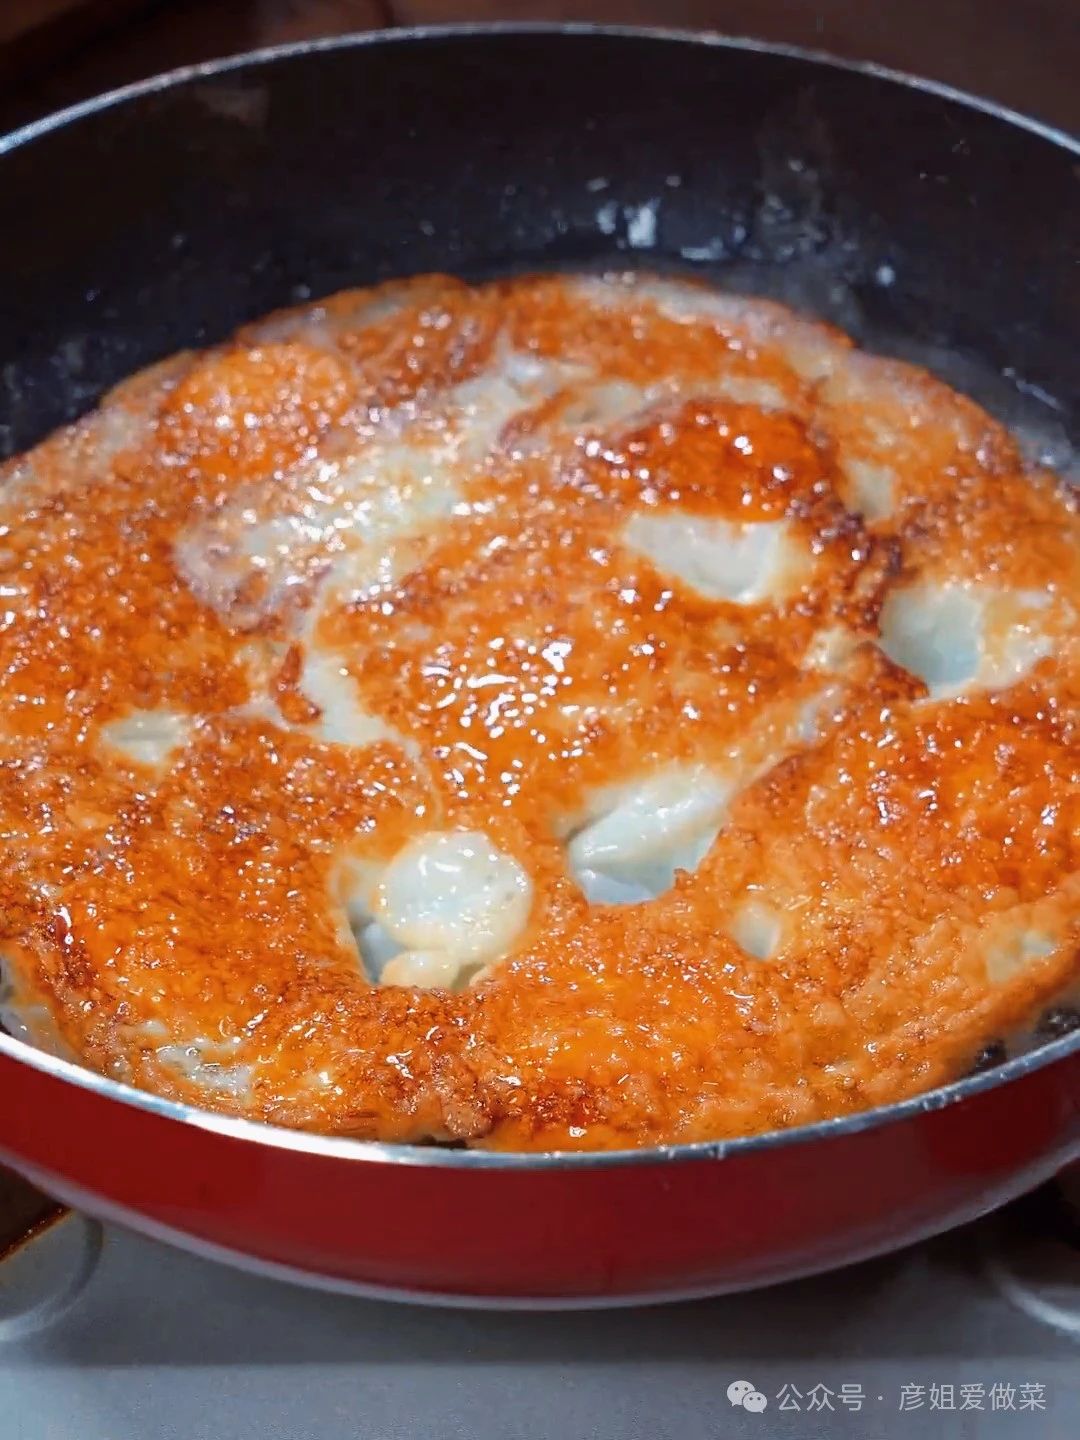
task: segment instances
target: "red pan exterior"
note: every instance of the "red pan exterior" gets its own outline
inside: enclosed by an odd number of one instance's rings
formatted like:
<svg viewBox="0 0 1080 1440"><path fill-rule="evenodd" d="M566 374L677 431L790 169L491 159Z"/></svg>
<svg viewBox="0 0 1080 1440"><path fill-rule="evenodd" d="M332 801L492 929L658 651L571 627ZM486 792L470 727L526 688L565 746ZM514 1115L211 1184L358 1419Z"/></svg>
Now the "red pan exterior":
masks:
<svg viewBox="0 0 1080 1440"><path fill-rule="evenodd" d="M598 1303L712 1293L775 1282L897 1247L980 1213L1036 1184L1080 1152L1080 1051L1074 1048L1004 1084L987 1075L950 1103L913 1102L886 1113L730 1146L726 1153L676 1149L668 1159L645 1156L500 1161L461 1152L402 1151L340 1142L315 1143L241 1123L176 1119L142 1099L129 1100L56 1076L0 1050L0 1092L5 1098L0 1144L9 1163L82 1207L200 1248L210 1246L323 1283L429 1298Z"/></svg>

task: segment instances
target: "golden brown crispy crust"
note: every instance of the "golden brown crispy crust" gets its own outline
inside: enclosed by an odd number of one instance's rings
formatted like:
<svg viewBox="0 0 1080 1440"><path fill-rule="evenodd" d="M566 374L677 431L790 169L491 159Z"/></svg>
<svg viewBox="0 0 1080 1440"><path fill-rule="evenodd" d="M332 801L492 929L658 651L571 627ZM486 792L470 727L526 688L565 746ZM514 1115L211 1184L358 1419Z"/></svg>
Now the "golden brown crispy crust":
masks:
<svg viewBox="0 0 1080 1440"><path fill-rule="evenodd" d="M1054 476L1025 473L1010 437L982 411L923 372L853 350L844 336L775 307L660 280L535 278L475 287L427 276L270 317L225 345L137 376L93 414L5 468L0 517L5 596L0 602L0 941L31 999L47 998L63 1038L87 1063L148 1089L286 1125L384 1139L456 1138L503 1148L614 1147L745 1134L887 1103L958 1075L985 1041L1017 1027L1078 977L1080 527L1071 495ZM419 830L480 829L530 873L535 895L528 931L513 952L462 993L373 986L362 973L333 889L342 850L387 857ZM589 905L568 869L564 828L592 788L673 762L727 765L737 751L746 779L700 868L645 905ZM1043 592L1048 652L1009 683L939 699L876 645L883 604L896 587L951 578L1012 593ZM781 598L743 605L698 593L624 543L626 516L640 508L738 522L786 520L808 559L798 584ZM452 479L451 502L419 529L393 534L395 569L377 586L338 584L359 491L341 508L341 456L376 490L404 452ZM303 676L311 650L332 654L385 735L366 745L328 740ZM191 716L186 743L166 767L141 764L101 744L101 727L133 709ZM757 960L731 938L733 910L748 896L762 896L785 921L777 953ZM251 564L246 538L266 523L271 559ZM844 635L843 659L814 659L824 632ZM512 371L543 388L515 406ZM206 1063L193 1079L175 1060L178 1047ZM1012 943L1020 931L1045 937L1031 954ZM815 705L809 733L792 724Z"/></svg>

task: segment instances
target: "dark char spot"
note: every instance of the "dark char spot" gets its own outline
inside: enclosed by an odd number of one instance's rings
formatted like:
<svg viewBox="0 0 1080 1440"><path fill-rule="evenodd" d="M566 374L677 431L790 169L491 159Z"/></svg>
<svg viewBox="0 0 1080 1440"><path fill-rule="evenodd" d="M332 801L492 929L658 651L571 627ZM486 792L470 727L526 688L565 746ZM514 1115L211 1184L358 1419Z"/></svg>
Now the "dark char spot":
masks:
<svg viewBox="0 0 1080 1440"><path fill-rule="evenodd" d="M1008 1053L1004 1042L1000 1040L995 1040L985 1045L978 1053L974 1059L968 1073L977 1074L989 1070L1005 1062L1008 1057Z"/></svg>
<svg viewBox="0 0 1080 1440"><path fill-rule="evenodd" d="M1039 1039L1056 1039L1073 1032L1080 1027L1080 1009L1068 1006L1059 1005L1047 1010L1040 1018L1035 1032Z"/></svg>

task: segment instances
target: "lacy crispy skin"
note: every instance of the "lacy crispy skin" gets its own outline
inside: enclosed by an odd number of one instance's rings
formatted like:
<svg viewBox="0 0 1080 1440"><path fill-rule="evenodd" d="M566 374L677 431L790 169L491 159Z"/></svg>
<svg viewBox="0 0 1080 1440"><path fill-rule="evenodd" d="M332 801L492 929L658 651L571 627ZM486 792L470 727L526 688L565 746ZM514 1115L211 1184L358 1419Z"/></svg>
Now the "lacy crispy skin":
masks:
<svg viewBox="0 0 1080 1440"><path fill-rule="evenodd" d="M119 387L99 409L0 471L0 938L15 1012L38 1037L131 1084L215 1109L296 1127L387 1140L455 1139L504 1149L607 1148L740 1135L889 1103L960 1075L988 1040L1021 1029L1078 979L1080 525L1074 496L1058 477L1025 469L1007 432L924 371L861 353L841 334L772 305L657 277L565 277L468 286L443 276L403 282L272 316L214 350L179 356ZM484 870L471 897L447 882L433 916L424 910L447 844Z"/></svg>

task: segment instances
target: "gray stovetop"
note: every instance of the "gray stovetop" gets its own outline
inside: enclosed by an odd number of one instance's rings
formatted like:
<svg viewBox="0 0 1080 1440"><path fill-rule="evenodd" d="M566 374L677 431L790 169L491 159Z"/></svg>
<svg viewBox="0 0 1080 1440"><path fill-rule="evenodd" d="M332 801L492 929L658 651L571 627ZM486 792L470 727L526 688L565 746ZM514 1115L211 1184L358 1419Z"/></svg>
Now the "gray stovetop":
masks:
<svg viewBox="0 0 1080 1440"><path fill-rule="evenodd" d="M765 1436L812 1440L986 1436L988 1440L1065 1440L1080 1433L1080 1344L1075 1335L1030 1318L1001 1291L993 1256L1015 1256L1015 1243L995 1220L893 1257L773 1290L701 1303L603 1313L487 1313L414 1308L306 1291L230 1271L77 1218L67 1219L0 1268L0 1435L5 1440L404 1440L585 1440L687 1440ZM764 1414L731 1406L726 1389L743 1378L767 1399ZM1065 1246L1040 1262L1056 1281L1080 1256ZM1080 1298L1074 1276L1057 1298Z"/></svg>

